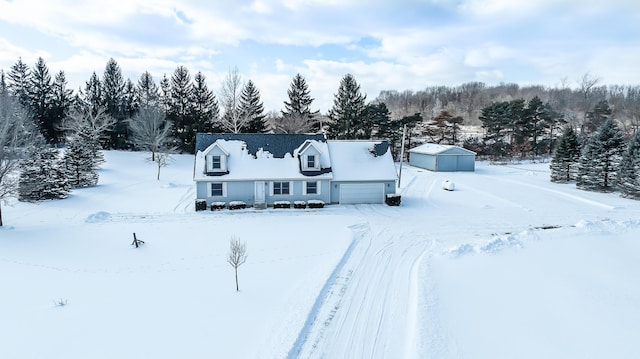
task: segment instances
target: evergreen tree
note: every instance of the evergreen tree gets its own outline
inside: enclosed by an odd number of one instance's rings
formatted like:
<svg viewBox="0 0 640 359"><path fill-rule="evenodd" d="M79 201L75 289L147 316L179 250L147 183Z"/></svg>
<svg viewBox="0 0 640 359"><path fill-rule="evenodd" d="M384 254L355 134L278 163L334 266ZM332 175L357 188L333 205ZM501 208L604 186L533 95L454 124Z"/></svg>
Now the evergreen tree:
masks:
<svg viewBox="0 0 640 359"><path fill-rule="evenodd" d="M284 101L285 108L282 112L283 117L298 118L309 123L313 123L319 111L311 112L311 105L314 99L310 95L310 91L306 82L306 81L302 75L298 73L292 80L289 90L287 92L289 101Z"/></svg>
<svg viewBox="0 0 640 359"><path fill-rule="evenodd" d="M29 93L30 101L30 108L40 132L49 143L56 143L57 139L56 126L58 125L52 115L53 89L51 77L47 65L40 56L31 72Z"/></svg>
<svg viewBox="0 0 640 359"><path fill-rule="evenodd" d="M80 136L73 136L68 143L63 159L64 167L64 171L69 185L73 188L89 187L97 185L99 179L95 162L95 148L90 143L86 143Z"/></svg>
<svg viewBox="0 0 640 359"><path fill-rule="evenodd" d="M106 114L115 119L116 123L110 135L107 147L118 149L124 149L128 147L127 141L127 128L125 108L123 108L125 91L125 81L120 67L114 59L110 57L105 69L102 84Z"/></svg>
<svg viewBox="0 0 640 359"><path fill-rule="evenodd" d="M620 165L617 182L618 182L618 186L623 196L635 199L640 199L640 131L637 131L630 141L626 150L623 155Z"/></svg>
<svg viewBox="0 0 640 359"><path fill-rule="evenodd" d="M591 133L600 127L607 119L611 118L612 112L611 108L606 100L602 100L597 103L592 110L586 113L586 119L585 130L587 133Z"/></svg>
<svg viewBox="0 0 640 359"><path fill-rule="evenodd" d="M160 90L158 86L154 81L152 75L146 70L140 77L137 83L136 92L138 97L137 101L140 107L154 107L160 105Z"/></svg>
<svg viewBox="0 0 640 359"><path fill-rule="evenodd" d="M442 110L433 120L430 125L429 135L436 138L434 142L439 143L453 145L457 143L459 139L458 137L460 130L460 125L463 121L462 116L455 116L446 110Z"/></svg>
<svg viewBox="0 0 640 359"><path fill-rule="evenodd" d="M188 145L192 147L191 151L195 151L195 141L196 133L201 132L213 132L215 124L217 124L219 116L219 106L215 95L212 91L208 89L205 76L199 71L194 77L193 88L193 101L192 114L193 122L190 127L190 131L194 134L190 140Z"/></svg>
<svg viewBox="0 0 640 359"><path fill-rule="evenodd" d="M53 129L51 141L54 143L58 143L62 141L63 137L63 131L61 128L63 122L70 111L73 100L73 95L72 91L67 89L67 83L65 73L61 71L56 74L52 87L52 95L50 111L50 119Z"/></svg>
<svg viewBox="0 0 640 359"><path fill-rule="evenodd" d="M334 96L333 108L329 111L329 116L331 120L328 130L328 137L336 139L365 139L370 125L366 120L365 111L365 103L366 95L361 94L359 85L351 74L347 74L342 77L338 91Z"/></svg>
<svg viewBox="0 0 640 359"><path fill-rule="evenodd" d="M160 95L159 100L162 108L168 115L171 104L171 82L169 78L164 74L160 82Z"/></svg>
<svg viewBox="0 0 640 359"><path fill-rule="evenodd" d="M169 103L167 115L167 120L173 123L173 132L172 136L177 140L177 147L181 150L189 153L193 153L195 149L191 144L195 135L192 131L192 120L191 116L193 113L193 87L190 74L186 67L182 66L178 66L172 75L170 83Z"/></svg>
<svg viewBox="0 0 640 359"><path fill-rule="evenodd" d="M240 99L240 105L239 112L247 119L246 124L242 129L242 132L251 133L263 133L267 131L266 116L264 113L264 109L263 104L260 99L260 95L259 91L252 81L250 79L245 85L242 91Z"/></svg>
<svg viewBox="0 0 640 359"><path fill-rule="evenodd" d="M579 170L577 180L577 187L585 190L610 191L615 188L616 175L619 168L622 153L624 152L625 144L621 131L612 119L607 119L588 140L582 152L579 164Z"/></svg>
<svg viewBox="0 0 640 359"><path fill-rule="evenodd" d="M7 86L10 93L18 99L18 101L25 109L30 110L30 98L29 94L30 82L30 76L31 76L29 68L25 63L23 63L20 57L17 62L11 67L7 76L8 78Z"/></svg>
<svg viewBox="0 0 640 359"><path fill-rule="evenodd" d="M103 91L103 85L99 78L95 72L93 72L89 80L85 84L84 93L81 94L81 107L85 107L95 114L105 108L105 103Z"/></svg>
<svg viewBox="0 0 640 359"><path fill-rule="evenodd" d="M511 122L509 111L509 102L495 102L481 110L481 114L479 118L485 131L484 140L485 143L489 152L495 156L502 157L506 155L510 149L509 143L507 142L510 134L508 129Z"/></svg>
<svg viewBox="0 0 640 359"><path fill-rule="evenodd" d="M60 164L58 149L50 148L41 145L33 147L35 148L24 161L20 165L19 191L18 192L20 201L37 201L53 199L62 199L67 197L71 189L67 181L66 175Z"/></svg>
<svg viewBox="0 0 640 359"><path fill-rule="evenodd" d="M550 165L551 174L550 180L553 182L567 182L571 180L575 180L577 176L577 167L580 157L580 147L576 133L571 126L567 126L564 131L561 137L557 148Z"/></svg>

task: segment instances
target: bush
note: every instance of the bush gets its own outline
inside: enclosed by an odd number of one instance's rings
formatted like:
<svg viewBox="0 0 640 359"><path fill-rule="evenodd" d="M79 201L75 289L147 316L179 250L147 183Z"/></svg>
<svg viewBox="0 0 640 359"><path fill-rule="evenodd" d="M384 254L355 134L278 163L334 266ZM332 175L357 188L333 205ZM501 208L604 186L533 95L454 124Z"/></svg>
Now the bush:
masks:
<svg viewBox="0 0 640 359"><path fill-rule="evenodd" d="M195 204L195 210L198 211L202 211L207 209L207 201L205 200L200 199L196 199Z"/></svg>
<svg viewBox="0 0 640 359"><path fill-rule="evenodd" d="M290 208L291 206L290 202L288 201L277 201L275 202L274 203L274 208Z"/></svg>
<svg viewBox="0 0 640 359"><path fill-rule="evenodd" d="M390 206L400 206L401 202L401 195L397 194L387 194L385 198L385 203Z"/></svg>
<svg viewBox="0 0 640 359"><path fill-rule="evenodd" d="M245 209L246 207L246 203L241 201L233 201L229 203L229 208L230 210L241 209Z"/></svg>
<svg viewBox="0 0 640 359"><path fill-rule="evenodd" d="M323 201L319 200L309 200L307 203L308 207L311 208L323 208L325 203Z"/></svg>
<svg viewBox="0 0 640 359"><path fill-rule="evenodd" d="M299 209L305 209L307 207L307 203L304 201L294 201L294 208Z"/></svg>
<svg viewBox="0 0 640 359"><path fill-rule="evenodd" d="M225 208L226 204L225 202L212 202L210 209L213 211L217 210L221 210Z"/></svg>

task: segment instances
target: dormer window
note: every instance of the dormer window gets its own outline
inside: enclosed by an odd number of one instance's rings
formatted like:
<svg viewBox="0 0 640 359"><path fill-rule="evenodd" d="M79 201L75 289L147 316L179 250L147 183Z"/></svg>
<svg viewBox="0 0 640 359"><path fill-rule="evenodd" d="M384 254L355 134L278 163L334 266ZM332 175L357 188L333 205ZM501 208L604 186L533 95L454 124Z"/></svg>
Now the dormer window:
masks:
<svg viewBox="0 0 640 359"><path fill-rule="evenodd" d="M308 156L307 157L307 168L312 169L316 168L316 156L310 155Z"/></svg>
<svg viewBox="0 0 640 359"><path fill-rule="evenodd" d="M212 169L215 170L219 170L223 167L222 166L221 156L217 155L213 155L215 156L212 156Z"/></svg>

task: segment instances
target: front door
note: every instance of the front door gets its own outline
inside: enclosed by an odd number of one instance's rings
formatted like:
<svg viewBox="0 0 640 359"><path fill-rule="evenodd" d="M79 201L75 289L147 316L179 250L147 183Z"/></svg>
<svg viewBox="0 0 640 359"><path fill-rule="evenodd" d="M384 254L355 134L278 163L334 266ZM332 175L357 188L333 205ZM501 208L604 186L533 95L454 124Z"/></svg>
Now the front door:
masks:
<svg viewBox="0 0 640 359"><path fill-rule="evenodd" d="M265 191L266 193L265 186L265 182L263 181L256 181L255 184L255 200L254 198L255 203L264 203L265 201Z"/></svg>

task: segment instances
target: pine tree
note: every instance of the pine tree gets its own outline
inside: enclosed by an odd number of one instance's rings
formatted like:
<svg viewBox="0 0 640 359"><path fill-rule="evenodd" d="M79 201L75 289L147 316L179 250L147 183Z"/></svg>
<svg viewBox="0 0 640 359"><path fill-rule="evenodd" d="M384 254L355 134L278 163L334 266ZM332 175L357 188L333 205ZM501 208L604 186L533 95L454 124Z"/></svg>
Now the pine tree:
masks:
<svg viewBox="0 0 640 359"><path fill-rule="evenodd" d="M29 92L30 104L30 108L41 133L49 143L57 143L56 125L58 125L52 115L53 87L51 78L48 67L43 59L40 56L31 72Z"/></svg>
<svg viewBox="0 0 640 359"><path fill-rule="evenodd" d="M606 191L610 191L615 188L616 174L619 168L622 153L624 152L625 144L621 131L612 119L607 119L588 140L582 152L579 164L579 170L577 180L577 187L585 190Z"/></svg>
<svg viewBox="0 0 640 359"><path fill-rule="evenodd" d="M463 121L463 118L459 116L455 116L446 110L442 110L433 120L430 125L429 134L435 138L434 142L444 144L448 144L453 145L457 143L460 130L460 125Z"/></svg>
<svg viewBox="0 0 640 359"><path fill-rule="evenodd" d="M189 146L194 147L190 150L195 152L195 134L199 132L212 132L219 119L219 106L215 94L208 87L206 83L206 77L200 71L194 76L193 89L193 101L192 114L193 122L189 129L193 133L193 137L189 141Z"/></svg>
<svg viewBox="0 0 640 359"><path fill-rule="evenodd" d="M58 149L52 148L48 148L42 145L36 147L21 164L21 169L19 181L19 201L37 201L53 199L62 199L67 197L71 189L66 177L65 172L60 164Z"/></svg>
<svg viewBox="0 0 640 359"><path fill-rule="evenodd" d="M136 92L138 97L137 101L140 107L154 107L160 105L160 90L158 86L154 81L152 75L146 70L140 77L137 83Z"/></svg>
<svg viewBox="0 0 640 359"><path fill-rule="evenodd" d="M366 95L361 94L359 85L351 74L347 74L342 77L338 91L334 96L333 108L329 111L329 116L331 120L328 130L328 137L336 139L363 139L367 138L367 129L371 127L366 121L365 110L365 103Z"/></svg>
<svg viewBox="0 0 640 359"><path fill-rule="evenodd" d="M123 100L125 93L125 81L120 67L114 59L110 58L105 68L102 84L106 114L115 119L116 123L112 131L106 147L118 149L126 149L128 146L126 117L125 109L123 106Z"/></svg>
<svg viewBox="0 0 640 359"><path fill-rule="evenodd" d="M20 57L17 62L11 67L9 72L7 75L8 78L7 87L10 93L17 98L19 103L27 109L30 109L30 98L29 94L30 82L30 76L31 76L29 68L25 63L23 63Z"/></svg>
<svg viewBox="0 0 640 359"><path fill-rule="evenodd" d="M177 146L180 150L190 153L194 153L195 148L191 145L196 134L191 131L193 121L191 117L193 113L193 87L190 74L187 68L183 66L178 66L175 70L170 81L170 90L167 116L167 120L173 123L173 132L172 136L178 141Z"/></svg>
<svg viewBox="0 0 640 359"><path fill-rule="evenodd" d="M56 75L52 87L52 97L50 111L50 119L53 129L51 141L54 143L58 143L62 141L63 137L63 132L61 128L62 123L70 111L73 100L73 92L67 89L67 83L65 74L63 71L59 71Z"/></svg>
<svg viewBox="0 0 640 359"><path fill-rule="evenodd" d="M587 133L591 133L595 130L599 128L607 119L611 118L612 111L607 101L603 100L597 103L591 111L586 113L586 120L585 129Z"/></svg>
<svg viewBox="0 0 640 359"><path fill-rule="evenodd" d="M250 79L245 85L242 91L240 99L240 107L239 109L243 116L247 119L246 124L242 129L242 132L249 133L263 133L267 131L266 116L264 113L264 106L260 99L260 92Z"/></svg>
<svg viewBox="0 0 640 359"><path fill-rule="evenodd" d="M637 131L629 143L627 149L624 153L621 161L617 180L622 196L635 199L640 199L640 131Z"/></svg>
<svg viewBox="0 0 640 359"><path fill-rule="evenodd" d="M289 90L287 92L289 101L284 101L285 108L282 112L283 117L295 118L299 118L310 123L314 122L315 118L319 111L311 111L311 105L314 100L310 95L310 91L306 82L306 81L302 75L298 73L292 80Z"/></svg>
<svg viewBox="0 0 640 359"><path fill-rule="evenodd" d="M99 78L95 72L93 72L89 80L85 84L84 92L81 97L82 103L82 107L87 107L92 113L96 113L105 107L104 93L103 89L103 85Z"/></svg>
<svg viewBox="0 0 640 359"><path fill-rule="evenodd" d="M97 185L99 179L95 164L95 150L91 144L85 142L80 136L74 136L69 142L63 158L65 176L71 188L91 187Z"/></svg>
<svg viewBox="0 0 640 359"><path fill-rule="evenodd" d="M567 182L571 180L575 180L577 176L577 167L580 157L580 145L576 134L571 126L567 126L564 131L561 137L557 148L550 165L551 174L550 180L553 182Z"/></svg>

